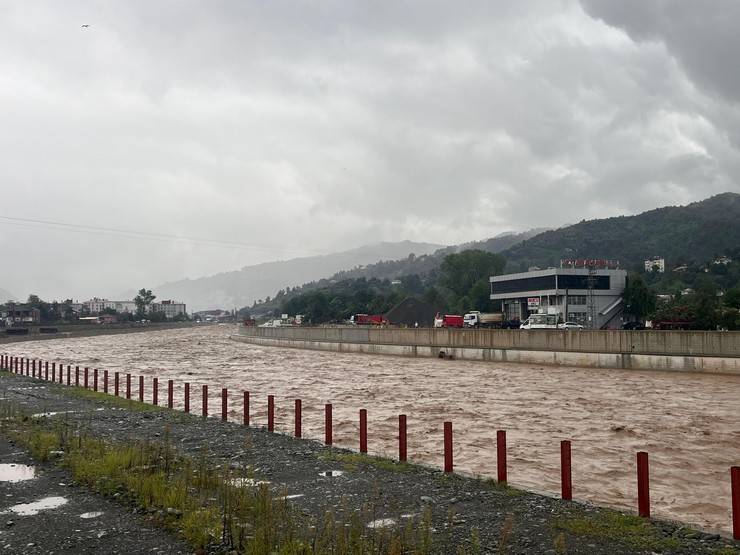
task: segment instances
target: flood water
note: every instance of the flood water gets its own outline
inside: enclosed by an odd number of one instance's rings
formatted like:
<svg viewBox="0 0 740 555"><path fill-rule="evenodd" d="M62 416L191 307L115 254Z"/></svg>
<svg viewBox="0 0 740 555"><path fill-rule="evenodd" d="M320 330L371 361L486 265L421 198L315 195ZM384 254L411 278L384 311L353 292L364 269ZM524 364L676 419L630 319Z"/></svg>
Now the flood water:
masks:
<svg viewBox="0 0 740 555"><path fill-rule="evenodd" d="M684 521L710 529L729 531L731 524L729 467L740 464L740 376L596 369L345 354L255 346L228 339L236 328L220 326L192 329L31 342L3 346L10 354L102 369L110 370L146 376L146 401L151 401L151 376L160 377L159 404L166 403L166 379L175 379L175 405L182 408L182 383L191 382L191 412L200 413L201 384L209 384L209 413L220 414L220 389L225 386L230 392L230 418L241 422L241 391L250 390L253 423L266 425L267 394L275 394L277 431L293 433L293 399L302 398L304 437L323 438L323 406L330 401L334 408L334 444L357 449L360 407L368 410L369 450L373 453L396 457L398 413L408 416L408 460L441 467L443 459L442 427L445 420L453 421L455 469L472 474L495 477L495 430L507 430L509 482L536 491L559 494L559 444L561 439L572 439L574 498L629 509L636 509L635 453L642 450L649 452L652 511L654 516ZM132 379L132 398L138 398L138 378Z"/></svg>

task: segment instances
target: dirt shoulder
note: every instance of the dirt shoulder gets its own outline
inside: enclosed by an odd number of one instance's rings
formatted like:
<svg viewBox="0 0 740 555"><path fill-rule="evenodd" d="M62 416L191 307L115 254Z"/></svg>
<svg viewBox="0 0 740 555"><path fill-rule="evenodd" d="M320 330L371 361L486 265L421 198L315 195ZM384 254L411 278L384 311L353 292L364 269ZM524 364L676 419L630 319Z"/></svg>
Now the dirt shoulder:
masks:
<svg viewBox="0 0 740 555"><path fill-rule="evenodd" d="M26 414L57 413L38 418L64 419L66 426L83 430L92 437L113 441L168 440L180 454L207 458L215 467L247 469L256 481L266 481L275 495L286 496L305 518L308 528L325 520L327 514L362 514L364 530L390 526L402 526L429 517L432 534L432 552L443 553L467 552L529 554L558 553L587 554L628 554L659 553L728 555L740 552L733 541L667 522L651 521L579 503L566 502L475 479L443 474L435 470L357 454L348 450L328 448L314 441L298 439L211 418L203 418L5 373L0 373L0 402L20 407ZM49 511L62 527L79 528L77 513ZM15 533L13 544L34 542L34 534Z"/></svg>

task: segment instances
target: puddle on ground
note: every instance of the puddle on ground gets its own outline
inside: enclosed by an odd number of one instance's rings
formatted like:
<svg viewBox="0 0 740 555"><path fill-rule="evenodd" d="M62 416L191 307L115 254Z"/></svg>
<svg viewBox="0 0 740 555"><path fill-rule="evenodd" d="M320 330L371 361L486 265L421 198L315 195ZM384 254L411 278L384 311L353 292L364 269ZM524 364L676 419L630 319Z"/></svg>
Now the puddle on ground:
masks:
<svg viewBox="0 0 740 555"><path fill-rule="evenodd" d="M257 487L263 485L268 485L271 483L268 481L260 480L256 480L252 478L236 478L229 481L230 485L237 487Z"/></svg>
<svg viewBox="0 0 740 555"><path fill-rule="evenodd" d="M21 516L33 516L42 511L54 509L64 505L68 502L66 498L56 496L54 497L47 497L31 503L25 503L12 506L7 509L4 513L11 512Z"/></svg>
<svg viewBox="0 0 740 555"><path fill-rule="evenodd" d="M93 512L87 512L80 515L79 514L80 518L85 519L93 519L101 516L105 513L102 511L95 511Z"/></svg>
<svg viewBox="0 0 740 555"><path fill-rule="evenodd" d="M344 471L336 470L330 470L328 471L320 472L319 475L325 477L336 477L344 475Z"/></svg>
<svg viewBox="0 0 740 555"><path fill-rule="evenodd" d="M390 527L395 525L396 521L391 518L383 518L385 519L380 519L372 521L367 524L367 528L375 529L378 528Z"/></svg>
<svg viewBox="0 0 740 555"><path fill-rule="evenodd" d="M12 463L8 464L0 464L0 482L6 482L13 483L33 479L35 478L35 467L22 464L15 464Z"/></svg>

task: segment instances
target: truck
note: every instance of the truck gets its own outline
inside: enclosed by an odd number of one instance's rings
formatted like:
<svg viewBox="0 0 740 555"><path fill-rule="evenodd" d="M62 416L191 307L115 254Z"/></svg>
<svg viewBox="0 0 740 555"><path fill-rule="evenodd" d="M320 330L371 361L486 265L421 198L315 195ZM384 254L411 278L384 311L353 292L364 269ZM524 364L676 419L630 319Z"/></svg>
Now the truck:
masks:
<svg viewBox="0 0 740 555"><path fill-rule="evenodd" d="M390 322L382 315L354 314L350 319L350 323L353 325L386 325Z"/></svg>
<svg viewBox="0 0 740 555"><path fill-rule="evenodd" d="M437 313L434 320L434 328L462 328L464 324L464 320L463 316L459 315L453 315L449 314L441 315Z"/></svg>
<svg viewBox="0 0 740 555"><path fill-rule="evenodd" d="M475 328L501 328L504 321L504 313L483 313L479 311L470 311L464 315L464 327Z"/></svg>
<svg viewBox="0 0 740 555"><path fill-rule="evenodd" d="M558 320L559 316L556 314L546 314L536 313L530 315L525 321L520 324L520 329L532 330L535 329L558 329Z"/></svg>

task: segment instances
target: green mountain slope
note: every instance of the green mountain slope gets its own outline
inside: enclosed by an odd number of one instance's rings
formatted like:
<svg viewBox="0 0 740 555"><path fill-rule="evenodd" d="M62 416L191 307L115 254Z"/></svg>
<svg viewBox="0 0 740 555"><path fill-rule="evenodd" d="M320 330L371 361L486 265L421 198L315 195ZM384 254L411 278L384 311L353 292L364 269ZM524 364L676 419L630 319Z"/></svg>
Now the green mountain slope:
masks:
<svg viewBox="0 0 740 555"><path fill-rule="evenodd" d="M642 268L644 260L656 256L665 257L667 266L671 268L684 263L703 261L713 256L734 253L740 246L740 195L735 193L725 193L685 206L675 206L656 209L633 216L624 216L598 220L585 221L566 227L545 232L502 251L507 260L506 272L524 271L531 266L558 266L561 258L607 258L620 260L623 268L634 269Z"/></svg>

